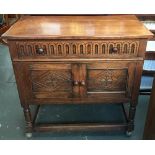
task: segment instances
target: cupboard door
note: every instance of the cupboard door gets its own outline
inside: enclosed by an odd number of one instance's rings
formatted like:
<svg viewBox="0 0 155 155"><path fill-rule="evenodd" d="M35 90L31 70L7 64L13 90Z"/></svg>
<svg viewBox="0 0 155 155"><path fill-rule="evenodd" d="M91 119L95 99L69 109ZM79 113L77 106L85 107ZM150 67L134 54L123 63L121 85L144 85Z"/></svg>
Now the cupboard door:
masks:
<svg viewBox="0 0 155 155"><path fill-rule="evenodd" d="M109 62L111 63L104 62L106 63L86 64L82 64L80 71L81 72L80 77L81 84L80 87L80 92L81 96L93 97L97 96L96 97L102 98L107 96L110 94L114 96L120 94L124 95L125 98L127 98L131 96L132 86L133 86L134 72L135 67L134 63L128 62Z"/></svg>
<svg viewBox="0 0 155 155"><path fill-rule="evenodd" d="M29 71L31 84L32 88L33 97L36 98L71 98L77 96L78 96L79 91L78 86L76 83L77 78L78 78L76 74L77 73L77 69L76 65L66 64L31 64L30 67Z"/></svg>

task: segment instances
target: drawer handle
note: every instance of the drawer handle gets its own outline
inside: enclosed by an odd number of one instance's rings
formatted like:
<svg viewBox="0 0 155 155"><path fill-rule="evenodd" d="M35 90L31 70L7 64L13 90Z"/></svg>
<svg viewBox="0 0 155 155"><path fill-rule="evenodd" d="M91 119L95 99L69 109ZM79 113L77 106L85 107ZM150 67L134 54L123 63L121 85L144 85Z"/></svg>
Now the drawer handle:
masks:
<svg viewBox="0 0 155 155"><path fill-rule="evenodd" d="M113 47L111 50L112 53L117 53L118 50L117 47Z"/></svg>
<svg viewBox="0 0 155 155"><path fill-rule="evenodd" d="M84 80L83 79L80 83L81 86L85 86L86 84Z"/></svg>
<svg viewBox="0 0 155 155"><path fill-rule="evenodd" d="M45 52L43 48L37 48L36 51L37 54L42 55L40 54L45 54Z"/></svg>
<svg viewBox="0 0 155 155"><path fill-rule="evenodd" d="M80 85L79 84L79 82L77 81L73 81L73 85L76 86Z"/></svg>

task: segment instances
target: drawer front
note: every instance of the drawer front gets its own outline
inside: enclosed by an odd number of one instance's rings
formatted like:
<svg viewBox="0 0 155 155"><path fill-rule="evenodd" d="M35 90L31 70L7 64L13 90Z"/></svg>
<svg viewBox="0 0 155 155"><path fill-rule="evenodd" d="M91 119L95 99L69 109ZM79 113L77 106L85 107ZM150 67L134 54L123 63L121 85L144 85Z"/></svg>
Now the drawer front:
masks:
<svg viewBox="0 0 155 155"><path fill-rule="evenodd" d="M68 58L106 58L110 57L115 58L128 57L126 58L132 57L136 57L138 53L140 42L139 40L91 40L85 41L87 40L69 40L59 41L61 40L55 41L56 40L52 41L16 41L15 44L15 49L14 57L18 59L48 59L53 58L51 59Z"/></svg>

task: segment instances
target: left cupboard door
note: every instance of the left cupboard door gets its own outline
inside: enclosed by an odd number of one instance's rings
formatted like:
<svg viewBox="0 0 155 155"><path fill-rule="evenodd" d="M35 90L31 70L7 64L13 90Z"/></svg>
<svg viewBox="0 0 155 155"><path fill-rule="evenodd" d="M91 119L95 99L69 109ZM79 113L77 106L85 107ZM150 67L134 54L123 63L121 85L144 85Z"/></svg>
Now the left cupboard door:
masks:
<svg viewBox="0 0 155 155"><path fill-rule="evenodd" d="M27 101L31 100L32 101L36 99L47 99L52 101L52 99L56 99L58 101L70 99L74 98L79 97L79 87L78 83L79 79L78 74L78 65L76 64L48 63L42 63L16 62L15 64L14 62L14 67L16 78L18 88L21 99L22 98Z"/></svg>

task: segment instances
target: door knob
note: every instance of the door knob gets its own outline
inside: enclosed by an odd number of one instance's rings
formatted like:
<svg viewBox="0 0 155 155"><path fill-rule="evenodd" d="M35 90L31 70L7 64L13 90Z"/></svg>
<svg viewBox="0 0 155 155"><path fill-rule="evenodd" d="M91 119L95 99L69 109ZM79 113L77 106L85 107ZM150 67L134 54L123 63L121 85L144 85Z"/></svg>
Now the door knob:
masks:
<svg viewBox="0 0 155 155"><path fill-rule="evenodd" d="M79 84L79 82L77 81L73 81L74 86L78 86Z"/></svg>
<svg viewBox="0 0 155 155"><path fill-rule="evenodd" d="M83 80L79 83L83 86L85 86L85 81Z"/></svg>

